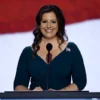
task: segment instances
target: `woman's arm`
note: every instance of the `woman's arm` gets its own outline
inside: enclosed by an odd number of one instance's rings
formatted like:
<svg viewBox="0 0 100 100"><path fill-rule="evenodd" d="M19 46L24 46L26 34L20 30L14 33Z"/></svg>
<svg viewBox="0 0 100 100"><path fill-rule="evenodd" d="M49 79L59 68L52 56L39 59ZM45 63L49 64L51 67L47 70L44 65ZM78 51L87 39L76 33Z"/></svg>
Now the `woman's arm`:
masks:
<svg viewBox="0 0 100 100"><path fill-rule="evenodd" d="M78 88L76 84L73 83L59 90L51 89L53 88L48 89L48 91L78 91Z"/></svg>
<svg viewBox="0 0 100 100"><path fill-rule="evenodd" d="M32 90L30 90L25 86L21 85L17 85L19 86L16 86L15 91L42 91L44 90L40 87L36 87Z"/></svg>
<svg viewBox="0 0 100 100"><path fill-rule="evenodd" d="M15 87L15 91L32 91L30 90L25 86L21 85L20 85L19 85Z"/></svg>
<svg viewBox="0 0 100 100"><path fill-rule="evenodd" d="M30 76L28 70L28 64L27 63L28 55L27 55L29 51L28 48L24 48L24 49L21 54L19 60L16 71L16 73L14 81L14 90L17 91L15 90L20 91L28 90L28 86L30 78Z"/></svg>
<svg viewBox="0 0 100 100"><path fill-rule="evenodd" d="M86 85L87 81L86 72L84 63L82 55L76 44L72 43L71 43L70 47L72 52L72 58L73 58L71 67L72 79L74 85L70 85L75 87L75 84L78 88L78 90L83 90Z"/></svg>
<svg viewBox="0 0 100 100"><path fill-rule="evenodd" d="M76 84L73 83L69 85L68 86L61 89L61 91L78 91L78 88Z"/></svg>

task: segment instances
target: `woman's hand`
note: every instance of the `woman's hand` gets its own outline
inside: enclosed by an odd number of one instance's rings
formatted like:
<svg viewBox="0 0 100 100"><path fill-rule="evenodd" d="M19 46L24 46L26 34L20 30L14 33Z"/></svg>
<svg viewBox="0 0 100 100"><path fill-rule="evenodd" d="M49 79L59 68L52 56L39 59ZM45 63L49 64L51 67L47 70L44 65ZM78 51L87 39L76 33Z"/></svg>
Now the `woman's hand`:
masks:
<svg viewBox="0 0 100 100"><path fill-rule="evenodd" d="M40 87L36 87L32 90L35 91L43 91L43 89L39 86Z"/></svg>
<svg viewBox="0 0 100 100"><path fill-rule="evenodd" d="M57 91L57 90L50 88L49 87L48 91Z"/></svg>
<svg viewBox="0 0 100 100"><path fill-rule="evenodd" d="M56 90L51 88L47 90L50 91L67 91L63 88L59 90Z"/></svg>

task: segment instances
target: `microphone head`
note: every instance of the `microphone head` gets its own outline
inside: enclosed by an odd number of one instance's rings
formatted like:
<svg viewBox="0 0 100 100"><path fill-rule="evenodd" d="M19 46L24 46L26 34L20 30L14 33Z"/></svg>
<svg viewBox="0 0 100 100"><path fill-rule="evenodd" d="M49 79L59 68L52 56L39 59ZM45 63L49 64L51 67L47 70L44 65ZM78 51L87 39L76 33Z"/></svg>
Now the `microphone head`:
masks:
<svg viewBox="0 0 100 100"><path fill-rule="evenodd" d="M48 43L46 46L47 51L50 52L51 51L53 46L52 45L51 43Z"/></svg>

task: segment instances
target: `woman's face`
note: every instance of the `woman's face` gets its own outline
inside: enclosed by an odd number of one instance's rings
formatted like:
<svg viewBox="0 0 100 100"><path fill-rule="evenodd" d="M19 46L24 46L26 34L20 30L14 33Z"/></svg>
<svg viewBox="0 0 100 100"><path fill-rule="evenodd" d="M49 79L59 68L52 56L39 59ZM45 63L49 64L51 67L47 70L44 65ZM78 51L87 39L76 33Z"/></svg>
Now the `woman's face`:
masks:
<svg viewBox="0 0 100 100"><path fill-rule="evenodd" d="M54 38L55 37L57 32L58 32L58 22L56 16L54 12L46 12L48 13L44 13L42 16L42 19L40 24L40 28L41 32L45 38L50 39L50 38Z"/></svg>

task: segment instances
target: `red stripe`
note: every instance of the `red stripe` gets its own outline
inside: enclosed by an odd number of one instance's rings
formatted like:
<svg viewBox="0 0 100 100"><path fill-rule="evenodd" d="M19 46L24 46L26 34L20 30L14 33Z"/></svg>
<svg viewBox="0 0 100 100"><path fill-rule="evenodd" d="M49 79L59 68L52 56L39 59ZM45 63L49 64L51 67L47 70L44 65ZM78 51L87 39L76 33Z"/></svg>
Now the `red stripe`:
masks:
<svg viewBox="0 0 100 100"><path fill-rule="evenodd" d="M49 0L51 1L43 0L0 0L0 33L17 32L33 30L33 29L35 25L35 17L40 7L44 5L45 4L55 4L61 8L63 12L66 19L66 23L69 24L85 20L89 19L100 18L100 0Z"/></svg>

